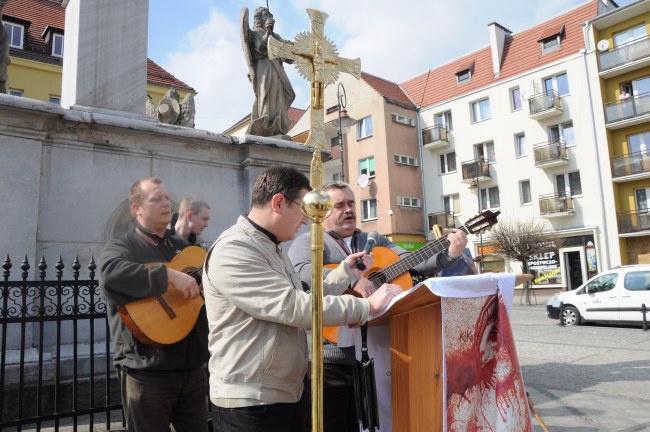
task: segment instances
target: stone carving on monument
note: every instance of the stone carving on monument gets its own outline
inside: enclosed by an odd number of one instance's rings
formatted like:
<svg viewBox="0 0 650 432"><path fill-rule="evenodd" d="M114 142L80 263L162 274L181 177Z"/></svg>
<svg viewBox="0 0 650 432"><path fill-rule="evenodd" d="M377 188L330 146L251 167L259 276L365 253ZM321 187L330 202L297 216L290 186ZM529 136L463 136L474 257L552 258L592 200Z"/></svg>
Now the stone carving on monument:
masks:
<svg viewBox="0 0 650 432"><path fill-rule="evenodd" d="M253 87L255 97L251 113L251 121L246 133L252 135L290 139L287 135L289 128L288 111L295 98L295 93L284 69L283 63L293 63L293 60L285 58L269 58L268 53L267 42L270 36L286 43L292 43L282 39L274 31L275 20L267 7L259 7L255 10L253 30L249 28L249 13L248 8L242 8L240 16L240 33L243 51L248 67L248 78Z"/></svg>
<svg viewBox="0 0 650 432"><path fill-rule="evenodd" d="M153 102L151 96L147 95L146 104L146 113L152 117L163 123L187 127L194 128L195 110L194 96L190 93L185 96L182 102L179 102L180 96L174 88L170 88L166 93L157 106Z"/></svg>
<svg viewBox="0 0 650 432"><path fill-rule="evenodd" d="M9 48L10 42L9 37L4 29L4 25L0 25L0 93L7 94L8 92L8 66L10 62L9 55ZM0 19L1 19L3 10L5 6L10 0L0 0Z"/></svg>

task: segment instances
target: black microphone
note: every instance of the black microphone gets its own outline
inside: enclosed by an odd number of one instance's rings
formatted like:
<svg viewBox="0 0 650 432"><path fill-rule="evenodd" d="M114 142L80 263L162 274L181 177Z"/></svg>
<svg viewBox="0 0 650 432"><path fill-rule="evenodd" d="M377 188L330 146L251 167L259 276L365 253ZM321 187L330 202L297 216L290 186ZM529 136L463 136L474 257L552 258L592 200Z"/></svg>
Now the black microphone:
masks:
<svg viewBox="0 0 650 432"><path fill-rule="evenodd" d="M363 251L369 254L375 246L378 238L379 238L379 233L375 231L368 233L367 241ZM357 264L356 265L357 269L362 270L367 270L362 258L358 258Z"/></svg>

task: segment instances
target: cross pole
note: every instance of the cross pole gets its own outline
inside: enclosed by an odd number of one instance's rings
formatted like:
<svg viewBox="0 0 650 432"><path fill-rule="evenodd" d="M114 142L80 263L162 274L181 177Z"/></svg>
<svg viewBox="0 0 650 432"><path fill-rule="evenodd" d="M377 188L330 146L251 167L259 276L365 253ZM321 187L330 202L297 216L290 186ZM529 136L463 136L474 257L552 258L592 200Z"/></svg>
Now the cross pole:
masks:
<svg viewBox="0 0 650 432"><path fill-rule="evenodd" d="M324 172L321 155L326 139L324 128L324 88L337 80L340 72L349 73L359 80L361 69L359 58L352 60L339 57L336 48L331 41L324 36L324 24L328 14L312 9L307 9L311 25L311 31L299 33L292 44L280 41L270 36L267 43L269 59L280 58L293 60L300 74L311 83L310 120L310 130L306 145L314 149L310 170L310 183L312 190L304 196L301 209L313 222L310 229L312 270L311 282L312 324L312 362L311 385L312 409L312 432L323 432L323 360L322 337L323 259L323 231L322 222L331 212L333 206L331 198L322 191Z"/></svg>

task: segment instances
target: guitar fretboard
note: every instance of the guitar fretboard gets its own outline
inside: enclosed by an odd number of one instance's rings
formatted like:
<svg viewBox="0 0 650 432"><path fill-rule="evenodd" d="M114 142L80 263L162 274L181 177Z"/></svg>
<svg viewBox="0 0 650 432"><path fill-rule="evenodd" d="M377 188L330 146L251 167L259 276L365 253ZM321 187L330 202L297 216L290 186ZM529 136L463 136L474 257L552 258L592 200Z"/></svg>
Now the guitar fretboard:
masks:
<svg viewBox="0 0 650 432"><path fill-rule="evenodd" d="M384 283L390 282L422 262L436 254L448 249L450 243L447 239L447 234L442 237L431 242L414 252L409 254L400 260L373 274L368 278L377 289ZM465 226L457 228L467 234L470 234Z"/></svg>

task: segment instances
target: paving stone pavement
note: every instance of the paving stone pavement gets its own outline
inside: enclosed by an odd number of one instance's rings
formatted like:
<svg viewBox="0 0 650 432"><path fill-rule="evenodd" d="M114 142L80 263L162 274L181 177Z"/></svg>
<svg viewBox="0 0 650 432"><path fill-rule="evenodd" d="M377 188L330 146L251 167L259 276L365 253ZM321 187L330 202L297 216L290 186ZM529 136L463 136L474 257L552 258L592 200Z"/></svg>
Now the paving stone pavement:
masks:
<svg viewBox="0 0 650 432"><path fill-rule="evenodd" d="M524 381L535 408L550 432L633 432L650 431L650 331L643 331L640 326L604 325L560 326L558 321L547 318L545 312L546 298L539 299L536 306L520 305L519 298L514 299L511 314L511 322ZM535 432L544 431L534 418Z"/></svg>

